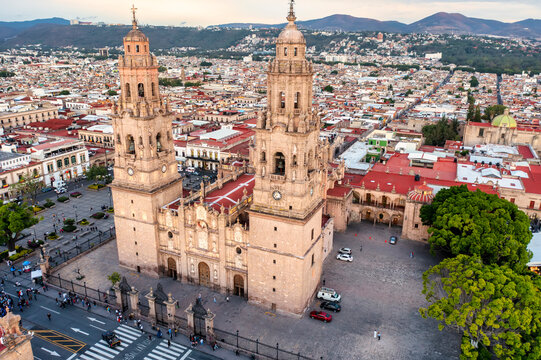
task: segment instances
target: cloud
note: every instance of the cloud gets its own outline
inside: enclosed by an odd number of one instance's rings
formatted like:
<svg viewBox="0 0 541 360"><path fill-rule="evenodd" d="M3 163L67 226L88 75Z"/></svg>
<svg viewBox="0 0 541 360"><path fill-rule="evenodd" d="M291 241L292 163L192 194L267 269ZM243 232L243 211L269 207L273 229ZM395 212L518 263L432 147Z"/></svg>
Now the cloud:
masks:
<svg viewBox="0 0 541 360"><path fill-rule="evenodd" d="M29 19L58 16L70 19L77 18L91 18L109 23L129 23L131 19L130 9L133 2L138 9L137 15L141 23L161 25L178 25L184 22L189 25L208 25L235 22L251 22L274 23L284 22L288 9L287 0L117 0L95 0L87 2L68 0L21 0L15 1L3 0L1 20L21 20L20 14L24 14L24 18ZM410 23L440 11L461 13L467 16L506 21L515 21L527 18L541 18L541 7L538 0L477 0L473 1L461 0L381 0L377 3L357 0L296 0L296 11L298 18L304 20L322 17L338 13L381 20L395 20Z"/></svg>

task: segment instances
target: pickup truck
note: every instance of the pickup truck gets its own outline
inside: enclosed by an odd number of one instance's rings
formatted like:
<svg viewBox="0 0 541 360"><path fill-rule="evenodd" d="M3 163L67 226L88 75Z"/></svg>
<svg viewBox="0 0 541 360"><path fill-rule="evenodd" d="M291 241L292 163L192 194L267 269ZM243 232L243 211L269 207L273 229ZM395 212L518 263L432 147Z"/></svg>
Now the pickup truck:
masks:
<svg viewBox="0 0 541 360"><path fill-rule="evenodd" d="M320 299L328 301L336 302L340 302L341 300L341 295L337 293L334 289L323 287L318 291L317 296L317 298Z"/></svg>

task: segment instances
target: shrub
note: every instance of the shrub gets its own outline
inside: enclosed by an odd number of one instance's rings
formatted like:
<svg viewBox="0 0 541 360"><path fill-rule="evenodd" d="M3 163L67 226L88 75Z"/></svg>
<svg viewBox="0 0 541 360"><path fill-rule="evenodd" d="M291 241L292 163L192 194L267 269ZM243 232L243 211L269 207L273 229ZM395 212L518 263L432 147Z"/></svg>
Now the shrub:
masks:
<svg viewBox="0 0 541 360"><path fill-rule="evenodd" d="M37 248L41 245L45 243L44 242L43 240L40 240L36 241L29 241L28 244L29 248L33 249Z"/></svg>
<svg viewBox="0 0 541 360"><path fill-rule="evenodd" d="M62 228L64 232L73 232L76 228L76 226L74 225L66 225Z"/></svg>
<svg viewBox="0 0 541 360"><path fill-rule="evenodd" d="M68 201L70 199L66 196L61 196L56 200L63 203L64 202Z"/></svg>
<svg viewBox="0 0 541 360"><path fill-rule="evenodd" d="M114 208L113 207L109 207L107 210L108 213L114 213Z"/></svg>
<svg viewBox="0 0 541 360"><path fill-rule="evenodd" d="M50 233L47 237L48 240L56 240L59 236L55 233Z"/></svg>
<svg viewBox="0 0 541 360"><path fill-rule="evenodd" d="M49 199L47 199L45 203L42 205L46 208L50 208L55 205L55 203Z"/></svg>
<svg viewBox="0 0 541 360"><path fill-rule="evenodd" d="M89 221L86 219L82 219L79 223L79 224L84 226L89 225Z"/></svg>
<svg viewBox="0 0 541 360"><path fill-rule="evenodd" d="M91 215L91 217L95 219L101 219L106 215L102 212L98 212Z"/></svg>
<svg viewBox="0 0 541 360"><path fill-rule="evenodd" d="M74 225L75 221L75 220L71 218L67 218L69 219L66 219L63 221L64 225L70 225L70 226Z"/></svg>
<svg viewBox="0 0 541 360"><path fill-rule="evenodd" d="M43 210L44 208L40 206L35 205L34 207L33 205L33 212L37 213L38 212Z"/></svg>
<svg viewBox="0 0 541 360"><path fill-rule="evenodd" d="M14 261L31 253L32 251L33 253L33 249L25 249L9 257L9 260Z"/></svg>
<svg viewBox="0 0 541 360"><path fill-rule="evenodd" d="M83 195L79 192L74 192L70 194L70 198L71 197L77 198L82 196Z"/></svg>

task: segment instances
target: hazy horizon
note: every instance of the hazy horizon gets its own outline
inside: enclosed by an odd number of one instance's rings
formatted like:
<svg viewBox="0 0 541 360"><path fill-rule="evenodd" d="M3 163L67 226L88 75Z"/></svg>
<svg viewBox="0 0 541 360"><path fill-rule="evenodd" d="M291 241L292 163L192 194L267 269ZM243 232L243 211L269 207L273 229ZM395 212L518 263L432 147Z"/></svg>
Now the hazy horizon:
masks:
<svg viewBox="0 0 541 360"><path fill-rule="evenodd" d="M131 7L133 3L137 9L137 17L140 24L159 25L169 25L204 26L231 23L267 23L271 24L284 22L288 7L289 0L260 0L256 2L252 0L222 1L218 0L201 0L195 3L187 0L144 0L132 1L123 0L112 2L105 0L95 0L91 3L62 0L51 0L46 2L34 0L22 0L18 1L0 0L3 10L0 21L20 21L56 17L86 21L129 24L131 20ZM438 12L460 13L466 16L509 22L513 22L531 18L541 19L541 6L538 0L517 0L513 1L493 0L463 1L453 0L382 0L376 8L370 3L358 0L297 0L295 6L297 17L301 20L320 18L336 14L344 14L381 20L395 20L409 24Z"/></svg>

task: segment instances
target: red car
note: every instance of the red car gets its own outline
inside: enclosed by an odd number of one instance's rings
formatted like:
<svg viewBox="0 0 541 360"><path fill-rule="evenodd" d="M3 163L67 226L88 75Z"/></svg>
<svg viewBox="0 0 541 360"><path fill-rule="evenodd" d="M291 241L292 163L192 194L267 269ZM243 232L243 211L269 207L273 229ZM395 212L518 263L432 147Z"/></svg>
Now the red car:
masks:
<svg viewBox="0 0 541 360"><path fill-rule="evenodd" d="M324 322L329 322L332 320L332 316L322 311L317 311L315 310L310 312L310 317Z"/></svg>

